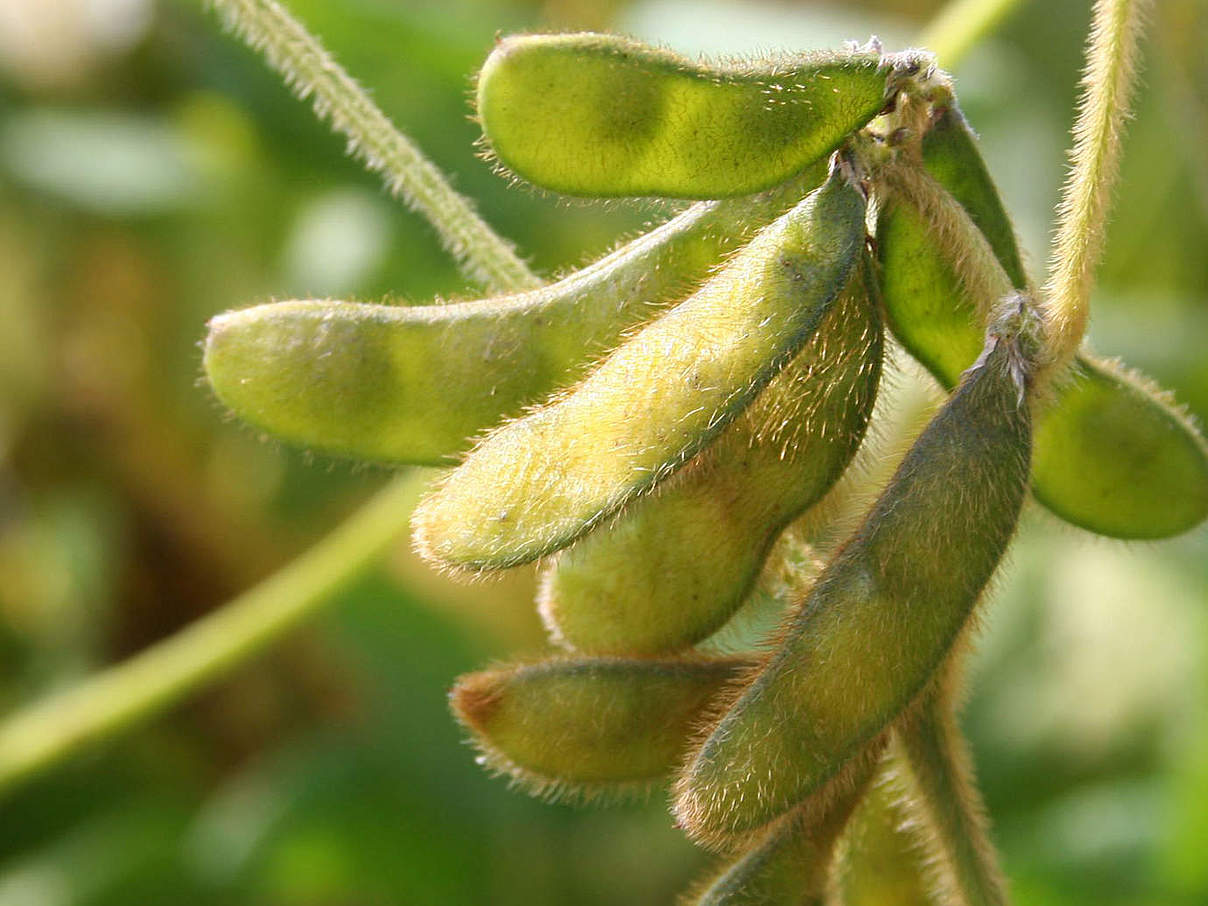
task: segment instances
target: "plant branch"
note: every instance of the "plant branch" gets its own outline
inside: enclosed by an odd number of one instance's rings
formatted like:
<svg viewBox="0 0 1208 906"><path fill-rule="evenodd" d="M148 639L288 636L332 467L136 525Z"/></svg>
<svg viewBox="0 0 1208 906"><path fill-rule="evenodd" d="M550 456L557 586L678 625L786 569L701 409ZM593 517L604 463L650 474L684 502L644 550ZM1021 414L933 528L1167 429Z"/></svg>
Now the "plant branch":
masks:
<svg viewBox="0 0 1208 906"><path fill-rule="evenodd" d="M329 54L318 39L274 0L210 0L230 28L250 46L258 50L301 98L311 98L316 114L348 139L348 151L383 177L390 191L426 218L437 231L444 246L469 276L496 292L521 290L541 284L508 244L481 219L467 199L455 191L438 170L407 137L396 128L362 88Z"/></svg>
<svg viewBox="0 0 1208 906"><path fill-rule="evenodd" d="M894 749L908 789L907 810L923 832L922 836L937 884L938 902L953 906L1004 906L1008 901L1006 886L989 834L986 812L975 782L969 751L958 727L950 695L942 691L932 696L913 719L905 721L895 730Z"/></svg>
<svg viewBox="0 0 1208 906"><path fill-rule="evenodd" d="M1058 210L1058 224L1051 251L1050 274L1040 305L1049 337L1052 369L1054 373L1073 358L1085 332L1095 269L1101 255L1107 215L1118 171L1121 133L1128 114L1135 81L1137 50L1146 0L1097 0L1087 50L1087 63L1082 80L1083 93L1073 131L1072 165Z"/></svg>
<svg viewBox="0 0 1208 906"><path fill-rule="evenodd" d="M51 696L7 718L0 726L0 793L46 767L169 706L249 659L314 612L374 561L405 531L415 485L405 476L395 480L315 546L268 579L170 637L121 662L94 675L80 685Z"/></svg>

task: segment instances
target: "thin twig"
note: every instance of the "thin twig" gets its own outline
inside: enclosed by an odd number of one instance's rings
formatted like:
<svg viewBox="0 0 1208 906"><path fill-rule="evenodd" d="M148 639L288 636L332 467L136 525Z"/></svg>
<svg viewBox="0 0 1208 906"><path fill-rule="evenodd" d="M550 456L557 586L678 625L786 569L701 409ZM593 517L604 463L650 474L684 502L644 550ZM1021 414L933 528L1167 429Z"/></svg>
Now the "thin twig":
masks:
<svg viewBox="0 0 1208 906"><path fill-rule="evenodd" d="M1118 174L1121 132L1128 115L1135 82L1137 51L1146 0L1098 0L1095 6L1083 80L1083 92L1074 129L1074 145L1070 155L1072 165L1058 210L1058 223L1051 252L1049 277L1039 304L1049 337L1050 367L1054 374L1074 357L1086 329L1095 269L1100 258L1111 196Z"/></svg>
<svg viewBox="0 0 1208 906"><path fill-rule="evenodd" d="M274 0L210 0L230 28L250 46L258 50L301 98L311 98L316 114L348 139L348 151L383 177L390 191L426 218L438 233L444 246L470 277L496 292L533 288L541 283L507 243L482 220L465 197L456 192L416 145L396 128L352 77L337 63L315 36Z"/></svg>

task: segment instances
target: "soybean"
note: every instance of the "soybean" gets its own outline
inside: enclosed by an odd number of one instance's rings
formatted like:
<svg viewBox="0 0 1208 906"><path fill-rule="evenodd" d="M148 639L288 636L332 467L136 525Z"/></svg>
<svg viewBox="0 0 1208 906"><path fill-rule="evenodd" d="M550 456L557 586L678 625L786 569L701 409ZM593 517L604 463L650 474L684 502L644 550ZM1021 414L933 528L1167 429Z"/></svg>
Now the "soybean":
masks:
<svg viewBox="0 0 1208 906"><path fill-rule="evenodd" d="M837 148L849 134L863 126L884 107L901 73L917 66L917 61L892 62L876 52L807 55L789 63L708 66L619 36L588 34L513 36L500 41L481 69L477 90L478 115L492 152L507 169L541 187L572 195L719 198L756 192L778 184Z"/></svg>
<svg viewBox="0 0 1208 906"><path fill-rule="evenodd" d="M686 901L698 906L821 906L825 903L833 852L839 837L868 786L876 761L869 757L858 775L836 793L819 814L809 809L800 809L772 828L757 843L717 874Z"/></svg>
<svg viewBox="0 0 1208 906"><path fill-rule="evenodd" d="M1055 514L1080 527L1114 538L1159 539L1187 531L1208 517L1208 449L1194 425L1151 382L1083 352L1038 414L1033 472L1033 495ZM887 324L911 354L929 369L946 388L954 386L962 370L977 357L985 307L991 300L972 301L961 287L951 265L935 245L918 213L898 202L880 213L877 230ZM960 202L981 229L1015 286L1027 285L1012 229L968 127L957 109L944 111L923 142L923 162L929 172Z"/></svg>
<svg viewBox="0 0 1208 906"><path fill-rule="evenodd" d="M933 901L918 843L913 836L900 802L902 794L886 782L889 778L882 775L873 783L853 815L838 846L833 879L838 902L846 906L932 906Z"/></svg>
<svg viewBox="0 0 1208 906"><path fill-rule="evenodd" d="M696 205L589 266L540 289L483 300L411 307L309 299L271 303L220 315L210 322L204 353L204 370L218 398L237 416L282 439L333 455L391 463L450 465L471 446L474 436L578 379L628 331L695 288L712 267L825 179L825 166L820 163L787 184L763 195Z"/></svg>
<svg viewBox="0 0 1208 906"><path fill-rule="evenodd" d="M558 551L689 460L736 418L808 340L846 283L864 238L864 197L837 166L825 184L759 234L694 295L648 325L610 356L578 386L533 413L497 428L420 505L412 519L417 550L428 559L467 569L506 568Z"/></svg>
<svg viewBox="0 0 1208 906"><path fill-rule="evenodd" d="M666 777L682 757L692 733L703 718L714 696L752 666L749 660L692 658L663 660L605 659L555 659L532 664L497 668L461 677L449 696L454 714L471 733L485 763L494 770L507 775L533 795L587 799L639 790Z"/></svg>
<svg viewBox="0 0 1208 906"><path fill-rule="evenodd" d="M956 640L1011 539L1026 489L1030 443L1030 414L1019 382L1031 366L1021 358L1021 339L991 333L983 356L916 441L861 525L832 559L785 628L781 645L693 755L677 785L676 816L694 838L713 843L755 829L812 797L866 745L891 725L925 686Z"/></svg>
<svg viewBox="0 0 1208 906"><path fill-rule="evenodd" d="M545 621L555 639L581 652L651 654L687 648L724 625L749 593L774 541L784 527L824 495L848 466L863 438L872 410L881 371L883 338L878 308L869 296L869 275L861 266L809 342L748 409L718 439L632 511L623 511L608 528L590 534L552 560L544 571L539 601Z"/></svg>

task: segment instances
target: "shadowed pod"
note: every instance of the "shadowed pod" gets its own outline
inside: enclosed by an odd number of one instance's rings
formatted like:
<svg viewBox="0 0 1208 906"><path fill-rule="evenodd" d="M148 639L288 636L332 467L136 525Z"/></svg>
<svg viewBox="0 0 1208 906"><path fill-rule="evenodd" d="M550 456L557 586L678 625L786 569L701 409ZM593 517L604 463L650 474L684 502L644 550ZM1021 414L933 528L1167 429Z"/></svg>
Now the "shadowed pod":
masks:
<svg viewBox="0 0 1208 906"><path fill-rule="evenodd" d="M652 654L689 648L721 627L747 597L775 539L784 526L822 498L847 467L863 439L872 412L881 371L883 340L879 307L870 297L872 275L866 262L853 270L849 283L806 345L739 418L681 471L656 487L651 496L561 553L544 568L540 596L541 613L555 640L576 650L594 653Z"/></svg>
<svg viewBox="0 0 1208 906"><path fill-rule="evenodd" d="M469 730L486 766L506 775L532 795L586 799L642 791L667 777L682 758L689 739L719 691L753 666L751 660L691 658L661 660L564 658L523 665L502 667L462 676L449 695L455 717Z"/></svg>
<svg viewBox="0 0 1208 906"><path fill-rule="evenodd" d="M272 303L220 315L211 321L203 355L206 375L218 398L239 417L285 440L337 455L383 462L435 465L450 464L468 449L474 436L582 377L594 359L616 346L625 331L657 314L658 306L680 299L706 277L712 267L826 178L825 162L819 162L786 184L759 196L700 203L585 268L540 289L478 301L411 307L316 300Z"/></svg>
<svg viewBox="0 0 1208 906"><path fill-rule="evenodd" d="M730 836L751 831L809 799L843 771L853 756L891 725L924 688L951 649L1010 541L1026 489L1030 444L1030 417L1019 378L1032 368L1023 351L1029 346L1027 310L1016 300L1008 300L1003 315L990 332L982 359L965 374L957 391L922 432L860 526L834 556L783 630L783 638L773 655L692 756L677 784L676 816L693 837L707 844L723 844Z"/></svg>
<svg viewBox="0 0 1208 906"><path fill-rule="evenodd" d="M416 547L425 558L446 565L472 569L503 568L530 561L562 548L685 463L735 419L808 340L847 281L864 239L865 199L837 164L825 184L756 236L691 297L652 322L619 347L577 386L543 407L492 432L418 507L412 521Z"/></svg>
<svg viewBox="0 0 1208 906"><path fill-rule="evenodd" d="M806 55L785 61L714 66L691 62L671 52L613 35L587 34L513 36L500 41L480 71L477 93L478 114L490 149L506 168L538 186L571 195L719 198L759 191L780 183L837 148L848 134L864 125L883 108L901 79L930 64L930 57L886 57L875 51Z"/></svg>
<svg viewBox="0 0 1208 906"><path fill-rule="evenodd" d="M919 843L908 824L902 801L902 794L891 781L884 761L879 772L852 816L837 847L831 880L831 898L827 902L836 906L934 906Z"/></svg>
<svg viewBox="0 0 1208 906"><path fill-rule="evenodd" d="M1089 530L1120 538L1163 538L1191 529L1208 515L1208 448L1187 417L1145 379L1085 353L1079 355L1068 377L1055 386L1050 402L1038 411L1032 481L1035 497L1061 518ZM893 199L878 214L877 236L887 321L898 340L949 389L979 352L984 314L961 286L948 253L938 246L921 215L902 199ZM942 111L921 144L925 169L962 205L984 234L1013 284L1022 289L1027 285L1011 226L964 117L955 106Z"/></svg>
<svg viewBox="0 0 1208 906"><path fill-rule="evenodd" d="M836 843L868 787L877 763L872 757L863 763L861 771L851 778L847 787L835 796L820 813L804 808L778 822L756 843L682 900L686 906L824 906Z"/></svg>

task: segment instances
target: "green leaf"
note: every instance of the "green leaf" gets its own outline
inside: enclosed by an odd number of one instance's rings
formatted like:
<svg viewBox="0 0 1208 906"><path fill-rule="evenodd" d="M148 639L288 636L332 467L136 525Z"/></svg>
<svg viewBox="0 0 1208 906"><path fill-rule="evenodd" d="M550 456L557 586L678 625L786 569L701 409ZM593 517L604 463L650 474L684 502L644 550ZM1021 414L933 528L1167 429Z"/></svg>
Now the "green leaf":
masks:
<svg viewBox="0 0 1208 906"><path fill-rule="evenodd" d="M468 449L474 436L580 378L595 358L617 345L625 332L691 290L718 262L826 177L821 163L784 186L758 197L701 203L578 272L540 289L479 301L410 307L315 300L272 303L221 315L211 321L204 354L205 372L218 398L239 417L284 440L340 456L386 462L435 465L451 463Z"/></svg>
<svg viewBox="0 0 1208 906"><path fill-rule="evenodd" d="M470 731L486 765L506 775L535 796L589 798L641 790L666 777L681 759L689 738L715 695L753 665L744 659L555 659L532 664L503 667L462 676L449 696L455 716Z"/></svg>
<svg viewBox="0 0 1208 906"><path fill-rule="evenodd" d="M502 568L527 562L562 548L684 464L735 419L808 340L846 282L864 237L864 198L838 167L825 184L753 239L693 296L650 324L612 354L577 387L546 406L491 433L417 508L413 521L415 544L423 556L442 564L473 569Z"/></svg>
<svg viewBox="0 0 1208 906"><path fill-rule="evenodd" d="M500 41L484 65L478 80L478 114L492 151L506 168L539 186L573 195L604 196L654 195L690 198L718 198L755 192L776 185L837 148L848 134L864 125L885 106L895 71L879 53L818 54L783 63L709 66L614 35L589 34L515 36Z"/></svg>
<svg viewBox="0 0 1208 906"><path fill-rule="evenodd" d="M806 346L745 412L719 438L638 506L622 513L607 529L594 532L552 560L544 572L540 598L542 614L555 639L582 652L650 654L687 648L719 629L747 597L777 535L787 524L823 497L846 468L862 441L872 410L881 371L883 341L879 310L869 296L866 268L860 267Z"/></svg>
<svg viewBox="0 0 1208 906"><path fill-rule="evenodd" d="M1011 539L1026 488L1030 440L1029 407L1021 400L1019 343L991 332L984 358L968 372L960 387L921 434L863 522L826 567L786 628L783 640L767 664L692 757L677 786L676 816L693 837L710 843L753 830L819 793L869 741L879 736L927 684L961 632Z"/></svg>

